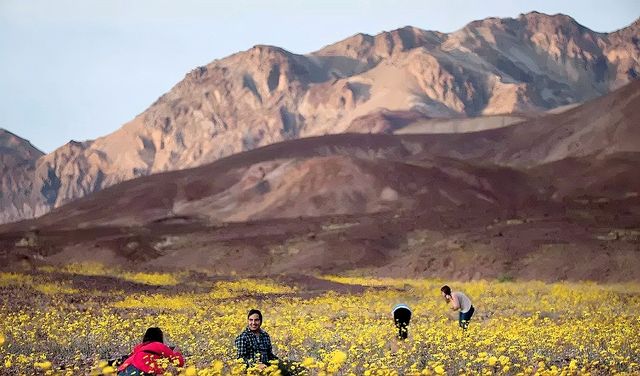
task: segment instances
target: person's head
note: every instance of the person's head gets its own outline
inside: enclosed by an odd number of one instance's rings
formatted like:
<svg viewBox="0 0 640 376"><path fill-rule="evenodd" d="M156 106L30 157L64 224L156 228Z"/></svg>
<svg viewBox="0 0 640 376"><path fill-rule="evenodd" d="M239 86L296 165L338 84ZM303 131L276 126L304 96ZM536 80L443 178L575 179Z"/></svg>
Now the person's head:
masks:
<svg viewBox="0 0 640 376"><path fill-rule="evenodd" d="M442 295L445 299L445 300L449 300L451 296L451 288L447 285L443 285L440 290Z"/></svg>
<svg viewBox="0 0 640 376"><path fill-rule="evenodd" d="M248 322L248 326L251 331L257 331L260 329L262 322L262 312L256 309L251 309L248 314L247 316Z"/></svg>
<svg viewBox="0 0 640 376"><path fill-rule="evenodd" d="M151 327L146 330L146 331L143 337L143 343L152 342L159 342L163 343L163 333L161 329L157 327Z"/></svg>

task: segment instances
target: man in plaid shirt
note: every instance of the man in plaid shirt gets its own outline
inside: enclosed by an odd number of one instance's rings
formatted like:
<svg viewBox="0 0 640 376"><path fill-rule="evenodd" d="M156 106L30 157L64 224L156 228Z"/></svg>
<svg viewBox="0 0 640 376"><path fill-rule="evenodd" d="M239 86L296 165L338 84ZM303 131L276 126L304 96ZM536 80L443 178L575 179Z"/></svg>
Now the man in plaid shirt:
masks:
<svg viewBox="0 0 640 376"><path fill-rule="evenodd" d="M258 368L262 369L269 365L269 361L279 359L272 353L272 346L268 333L260 328L262 323L262 315L259 310L253 309L248 312L248 324L244 331L235 339L235 345L238 359L243 359L247 366L253 366L255 363Z"/></svg>

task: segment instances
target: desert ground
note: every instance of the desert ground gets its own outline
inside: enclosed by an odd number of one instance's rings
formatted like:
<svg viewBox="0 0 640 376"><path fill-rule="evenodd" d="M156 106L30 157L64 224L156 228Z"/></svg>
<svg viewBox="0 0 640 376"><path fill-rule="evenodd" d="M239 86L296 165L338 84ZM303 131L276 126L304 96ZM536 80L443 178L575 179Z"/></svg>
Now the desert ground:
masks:
<svg viewBox="0 0 640 376"><path fill-rule="evenodd" d="M108 361L128 353L141 337L147 327L158 326L164 330L166 342L177 347L187 359L184 368L169 366L167 373L174 375L210 375L245 374L244 364L235 360L233 341L246 325L246 312L252 308L261 309L264 315L263 327L271 336L275 352L282 360L297 361L299 374L318 375L486 375L498 374L513 375L638 374L640 370L640 341L637 311L640 307L640 285L633 283L604 284L577 282L515 282L504 278L451 283L452 287L467 292L477 310L466 332L458 327L457 318L439 295L439 287L446 281L435 279L380 278L325 275L295 275L247 278L193 272L167 273L133 272L94 263L68 265L60 268L42 267L30 271L0 273L0 373L6 375L35 374L60 375L110 375L115 371ZM398 340L391 316L391 308L398 303L408 304L413 312L407 340ZM250 374L276 375L277 364L263 371L249 370Z"/></svg>

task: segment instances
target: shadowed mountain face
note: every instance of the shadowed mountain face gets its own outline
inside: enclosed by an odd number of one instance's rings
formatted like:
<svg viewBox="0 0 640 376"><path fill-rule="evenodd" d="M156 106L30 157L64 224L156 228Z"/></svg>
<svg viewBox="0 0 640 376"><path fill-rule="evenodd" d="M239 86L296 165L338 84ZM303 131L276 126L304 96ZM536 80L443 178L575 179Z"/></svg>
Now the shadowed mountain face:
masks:
<svg viewBox="0 0 640 376"><path fill-rule="evenodd" d="M39 194L33 192L33 177L37 160L45 154L34 147L27 141L3 129L0 129L0 206L2 210L0 213L0 223L13 221L28 217L38 215L35 209L29 205L30 201L24 199L34 197ZM46 198L48 192L45 184L44 189L40 194ZM56 185L52 181L50 185Z"/></svg>
<svg viewBox="0 0 640 376"><path fill-rule="evenodd" d="M429 153L460 159L516 167L531 167L568 158L590 156L602 158L615 153L640 152L640 81L635 81L612 93L558 114L550 114L506 127L471 133L434 135L426 138L424 146Z"/></svg>
<svg viewBox="0 0 640 376"><path fill-rule="evenodd" d="M127 181L62 206L37 219L0 226L0 257L9 266L22 258L32 263L64 263L72 261L98 261L152 268L180 268L249 274L357 271L396 277L425 275L458 279L510 277L553 280L564 279L590 279L606 281L637 280L640 276L637 253L640 240L640 168L639 118L640 80L560 114L550 114L503 128L460 134L338 134L287 141L232 155L196 168L167 172Z"/></svg>
<svg viewBox="0 0 640 376"><path fill-rule="evenodd" d="M472 22L461 30L447 34L407 27L374 36L359 34L307 55L297 55L276 47L258 46L195 69L145 111L114 133L95 140L81 143L72 142L37 160L34 170L23 177L31 190L2 190L9 197L2 201L0 220L4 222L43 214L53 208L120 182L153 173L199 166L233 154L278 142L302 137L346 132L392 132L431 120L514 113L526 117L537 112L598 97L635 79L639 70L638 22L614 33L605 34L593 32L564 15L551 16L533 12L514 19L488 19ZM440 132L490 128L481 122L463 127L439 121L435 127ZM6 174L24 174L11 168Z"/></svg>

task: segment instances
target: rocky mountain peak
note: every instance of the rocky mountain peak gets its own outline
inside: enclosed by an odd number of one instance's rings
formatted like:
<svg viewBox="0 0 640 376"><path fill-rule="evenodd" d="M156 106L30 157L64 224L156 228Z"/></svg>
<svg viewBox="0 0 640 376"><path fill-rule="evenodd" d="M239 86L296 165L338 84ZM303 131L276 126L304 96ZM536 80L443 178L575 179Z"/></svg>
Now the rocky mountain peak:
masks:
<svg viewBox="0 0 640 376"><path fill-rule="evenodd" d="M289 56L294 55L288 51L283 48L277 46L258 44L249 49L248 52L254 56Z"/></svg>
<svg viewBox="0 0 640 376"><path fill-rule="evenodd" d="M443 34L431 31L427 31L411 26L407 26L388 32L384 32L376 35L375 39L379 56L385 57L397 52L405 51L420 47L433 48L437 46L442 42Z"/></svg>
<svg viewBox="0 0 640 376"><path fill-rule="evenodd" d="M343 56L353 58L362 58L362 51L365 51L370 48L374 43L374 37L368 34L358 33L354 35L333 44L324 47L318 51L311 54L315 56Z"/></svg>
<svg viewBox="0 0 640 376"><path fill-rule="evenodd" d="M609 34L610 38L621 39L625 40L626 39L631 39L632 44L636 46L640 45L640 17L636 19L636 20L626 27Z"/></svg>
<svg viewBox="0 0 640 376"><path fill-rule="evenodd" d="M531 29L534 29L543 32L549 32L562 31L566 33L571 33L582 32L589 29L580 24L572 17L561 13L550 15L534 11L533 11L528 13L519 15L518 20L526 25Z"/></svg>
<svg viewBox="0 0 640 376"><path fill-rule="evenodd" d="M11 155L22 160L30 161L34 161L44 155L44 153L35 147L28 141L0 127L0 155Z"/></svg>

